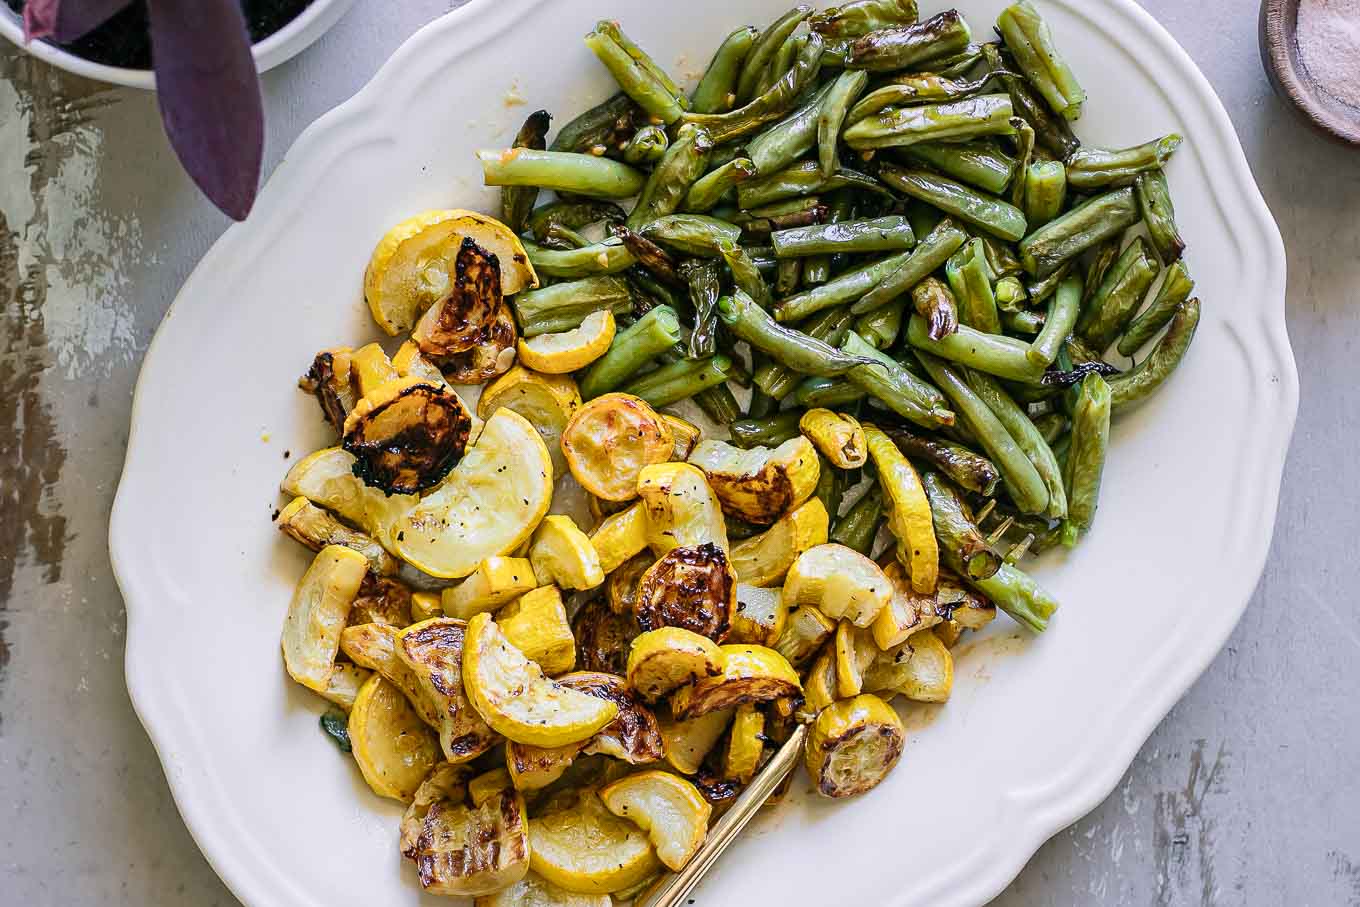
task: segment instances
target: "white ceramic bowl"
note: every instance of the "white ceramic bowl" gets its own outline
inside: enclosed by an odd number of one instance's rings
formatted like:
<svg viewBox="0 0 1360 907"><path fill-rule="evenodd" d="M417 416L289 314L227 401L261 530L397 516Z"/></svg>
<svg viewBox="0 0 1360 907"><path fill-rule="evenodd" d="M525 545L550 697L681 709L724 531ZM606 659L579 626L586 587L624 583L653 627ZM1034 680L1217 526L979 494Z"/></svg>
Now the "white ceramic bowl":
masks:
<svg viewBox="0 0 1360 907"><path fill-rule="evenodd" d="M25 42L22 20L6 6L0 8L0 34L30 54L62 70L84 77L127 87L155 90L155 79L153 71L110 66L90 61L45 41ZM355 0L312 0L311 4L283 28L253 46L252 50L258 72L264 72L295 56L313 43L336 23Z"/></svg>
<svg viewBox="0 0 1360 907"><path fill-rule="evenodd" d="M278 651L289 596L311 556L271 524L279 480L299 456L335 441L296 381L318 349L378 339L360 290L373 245L393 223L429 207L498 211L498 191L483 188L474 149L505 147L530 110L554 111L556 128L617 89L580 39L599 18L613 18L679 77L702 68L721 38L739 24L770 22L791 0L689 0L679 3L603 0L474 0L411 37L364 89L304 132L264 188L249 222L230 227L188 279L150 346L137 388L126 464L111 519L111 558L127 607L127 681L133 701L161 757L179 809L206 856L239 898L252 907L374 904L434 907L396 852L401 804L376 797L316 725L325 703L287 678ZM811 795L804 775L781 805L756 817L695 895L704 905L934 907L981 904L1001 890L1045 839L1095 806L1111 791L1151 731L1217 653L1245 608L1265 563L1299 390L1284 322L1285 250L1222 105L1183 50L1132 0L1037 0L1091 97L1076 131L1091 144L1120 147L1174 130L1187 139L1167 169L1204 315L1187 360L1154 398L1115 422L1096 528L1073 553L1044 555L1033 573L1062 603L1047 632L1035 638L1003 617L961 649L950 703L903 707L910 736L901 766L867 796L834 804ZM988 29L1007 0L957 0L978 35ZM928 0L923 11L936 12L950 0Z"/></svg>

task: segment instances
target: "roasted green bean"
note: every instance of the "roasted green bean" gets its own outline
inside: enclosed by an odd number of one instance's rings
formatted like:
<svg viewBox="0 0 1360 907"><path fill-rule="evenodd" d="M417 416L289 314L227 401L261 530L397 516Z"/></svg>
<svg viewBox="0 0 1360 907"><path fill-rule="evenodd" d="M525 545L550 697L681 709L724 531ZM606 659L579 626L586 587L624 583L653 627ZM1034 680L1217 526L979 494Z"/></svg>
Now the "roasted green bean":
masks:
<svg viewBox="0 0 1360 907"><path fill-rule="evenodd" d="M530 186L549 189L554 191L598 198L621 199L637 195L646 181L646 176L631 166L611 159L587 154L534 150L527 147L502 150L485 150L476 152L483 169L484 183L489 186Z"/></svg>
<svg viewBox="0 0 1360 907"><path fill-rule="evenodd" d="M690 300L694 313L694 328L689 339L687 356L692 359L703 358L717 353L717 331L718 321L716 307L721 288L719 267L714 261L696 261L686 263L681 272L687 281Z"/></svg>
<svg viewBox="0 0 1360 907"><path fill-rule="evenodd" d="M908 222L901 216L889 216L870 220L831 224L822 224L778 231L771 234L775 255L780 258L792 258L839 252L854 253L886 251L909 249L915 245L915 237Z"/></svg>
<svg viewBox="0 0 1360 907"><path fill-rule="evenodd" d="M979 140L962 144L950 142L926 142L908 145L897 152L900 157L912 163L923 163L950 177L994 195L1000 195L1011 181L1017 162L1005 154L990 140Z"/></svg>
<svg viewBox="0 0 1360 907"><path fill-rule="evenodd" d="M1040 514L1048 510L1049 494L1046 485L1031 461L988 406L969 386L962 377L942 360L923 352L918 352L917 357L935 384L949 400L963 424L977 440L1000 471L1003 482L1016 506L1024 513Z"/></svg>
<svg viewBox="0 0 1360 907"><path fill-rule="evenodd" d="M1025 237L1020 244L1021 259L1029 273L1037 277L1048 276L1064 263L1111 237L1115 237L1139 220L1139 213L1132 189L1117 190L1091 198Z"/></svg>
<svg viewBox="0 0 1360 907"><path fill-rule="evenodd" d="M1015 58L1020 70L1045 99L1051 108L1067 120L1079 119L1086 95L1072 71L1058 51L1047 24L1028 0L1022 0L1004 10L998 20L998 27L1007 48Z"/></svg>
<svg viewBox="0 0 1360 907"><path fill-rule="evenodd" d="M622 90L650 115L668 124L679 118L689 103L675 84L648 55L624 35L616 22L601 21L591 33L586 36L585 43L614 77Z"/></svg>
<svg viewBox="0 0 1360 907"><path fill-rule="evenodd" d="M950 256L960 248L967 238L966 234L951 218L946 218L921 240L914 250L885 276L874 283L852 307L855 314L861 314L887 304L906 292L945 263Z"/></svg>
<svg viewBox="0 0 1360 907"><path fill-rule="evenodd" d="M1035 632L1044 632L1049 619L1058 607L1057 602L1025 572L1008 563L1004 563L994 576L981 580L965 580L989 598L995 605L1015 621Z"/></svg>
<svg viewBox="0 0 1360 907"><path fill-rule="evenodd" d="M1146 241L1140 236L1125 249L1083 311L1076 327L1076 334L1097 354L1103 353L1123 331L1140 306L1156 278L1159 269Z"/></svg>
<svg viewBox="0 0 1360 907"><path fill-rule="evenodd" d="M1019 209L995 197L984 195L965 185L923 170L909 170L885 163L880 169L880 179L888 185L912 197L930 204L974 226L1007 240L1020 240L1027 232L1025 216Z"/></svg>
<svg viewBox="0 0 1360 907"><path fill-rule="evenodd" d="M1143 220L1147 227L1150 239L1163 263L1168 264L1179 260L1184 251L1185 245L1176 225L1174 207L1164 171L1159 168L1140 173L1135 181L1135 193Z"/></svg>
<svg viewBox="0 0 1360 907"><path fill-rule="evenodd" d="M820 105L817 120L818 157L821 174L828 179L836 172L838 166L840 133L850 107L863 92L870 80L866 72L846 69L831 84Z"/></svg>
<svg viewBox="0 0 1360 907"><path fill-rule="evenodd" d="M548 237L551 229L556 226L577 230L588 225L601 222L611 225L624 222L626 215L622 208L613 202L585 200L554 202L534 209L527 217L526 225L535 238L542 241Z"/></svg>
<svg viewBox="0 0 1360 907"><path fill-rule="evenodd" d="M741 236L740 228L726 221L699 214L673 214L656 218L642 228L641 233L646 237L684 254L710 258L721 258L723 243L735 244Z"/></svg>
<svg viewBox="0 0 1360 907"><path fill-rule="evenodd" d="M724 242L719 245L721 255L732 276L733 282L743 294L750 299L762 310L770 309L774 302L773 294L761 274L759 269L743 247L729 242Z"/></svg>
<svg viewBox="0 0 1360 907"><path fill-rule="evenodd" d="M966 139L989 135L1007 135L1015 133L1011 121L1013 110L1010 96L1003 94L988 94L945 103L916 106L888 108L854 122L843 131L842 138L852 149L860 150L913 145L918 143Z"/></svg>
<svg viewBox="0 0 1360 907"><path fill-rule="evenodd" d="M756 88L763 74L780 48L812 11L810 6L800 5L783 14L757 36L743 64L736 84L736 95L738 103L746 103L756 95Z"/></svg>
<svg viewBox="0 0 1360 907"><path fill-rule="evenodd" d="M1087 192L1098 189L1131 186L1141 172L1162 168L1183 141L1179 134L1171 134L1139 146L1118 150L1084 147L1073 153L1066 161L1068 184L1078 191Z"/></svg>
<svg viewBox="0 0 1360 907"><path fill-rule="evenodd" d="M646 123L646 114L630 97L620 92L578 116L561 129L549 147L550 151L600 155L619 156L638 129Z"/></svg>
<svg viewBox="0 0 1360 907"><path fill-rule="evenodd" d="M892 81L873 90L852 107L846 118L846 123L853 123L891 107L900 107L924 104L935 104L969 98L984 91L993 79L999 78L1000 73L989 72L972 81L964 81L948 78L937 73L909 73L893 77Z"/></svg>
<svg viewBox="0 0 1360 907"><path fill-rule="evenodd" d="M1116 412L1143 400L1157 390L1178 367L1191 343L1199 322L1200 304L1198 299L1192 297L1178 307L1161 339L1144 360L1131 370L1109 380L1112 410Z"/></svg>
<svg viewBox="0 0 1360 907"><path fill-rule="evenodd" d="M726 381L731 362L727 356L720 354L707 359L697 360L683 359L663 366L630 383L627 391L656 407L665 406L693 396Z"/></svg>
<svg viewBox="0 0 1360 907"><path fill-rule="evenodd" d="M915 64L957 53L967 48L971 39L971 32L966 22L957 11L951 10L914 24L896 28L884 28L869 32L855 39L850 45L845 65L849 69L862 69L881 72L913 68Z"/></svg>
<svg viewBox="0 0 1360 907"><path fill-rule="evenodd" d="M700 213L709 211L718 205L728 193L741 183L756 176L757 172L755 165L749 158L739 157L719 166L697 180L691 185L680 206L684 212Z"/></svg>
<svg viewBox="0 0 1360 907"><path fill-rule="evenodd" d="M774 173L792 164L810 150L817 141L819 117L823 101L834 83L829 83L815 93L800 107L763 131L747 144L746 152L760 175L768 175Z"/></svg>
<svg viewBox="0 0 1360 907"><path fill-rule="evenodd" d="M501 195L502 211L501 220L516 234L523 231L527 217L533 209L539 193L538 186L504 186ZM546 135L551 122L551 115L545 110L539 110L527 116L513 143L513 148L528 148L541 151L546 149Z"/></svg>
<svg viewBox="0 0 1360 907"><path fill-rule="evenodd" d="M668 306L662 305L653 308L632 324L618 332L606 353L592 364L578 383L582 398L588 400L617 389L662 353L673 348L681 339L680 325L676 312Z"/></svg>
<svg viewBox="0 0 1360 907"><path fill-rule="evenodd" d="M854 38L880 29L912 24L918 20L917 0L853 0L841 5L829 8L813 15L808 21L809 27L830 39Z"/></svg>
<svg viewBox="0 0 1360 907"><path fill-rule="evenodd" d="M723 323L732 334L782 364L799 373L824 377L836 377L870 361L862 355L847 353L802 332L779 324L746 293L738 289L733 295L719 300L718 310Z"/></svg>
<svg viewBox="0 0 1360 907"><path fill-rule="evenodd" d="M859 316L855 324L854 331L871 345L880 350L886 350L895 344L900 333L908 300L904 295L886 305Z"/></svg>
<svg viewBox="0 0 1360 907"><path fill-rule="evenodd" d="M806 409L819 408L833 408L847 405L868 396L866 391L859 386L841 379L809 377L799 382L792 395L796 404Z"/></svg>
<svg viewBox="0 0 1360 907"><path fill-rule="evenodd" d="M1100 374L1087 374L1078 386L1072 417L1071 441L1065 468L1065 482L1071 494L1067 517L1063 524L1062 535L1063 543L1069 548L1075 545L1079 537L1090 530L1095 517L1109 437L1111 413L1111 388Z"/></svg>
<svg viewBox="0 0 1360 907"><path fill-rule="evenodd" d="M745 182L738 187L737 191L740 207L749 211L771 203L823 191L851 187L888 196L888 191L872 177L849 168L840 168L830 177L823 176L818 162L810 160L794 164L780 171Z"/></svg>
<svg viewBox="0 0 1360 907"><path fill-rule="evenodd" d="M1068 500L1064 485L1063 474L1049 445L1027 414L1006 392L999 382L987 374L965 368L963 376L969 387L990 409L1037 471L1048 492L1048 504L1042 515L1054 520L1063 519L1068 514Z"/></svg>
<svg viewBox="0 0 1360 907"><path fill-rule="evenodd" d="M733 30L719 47L695 89L690 101L691 110L702 114L721 113L730 110L736 103L736 83L746 57L759 33L757 29L748 26Z"/></svg>
<svg viewBox="0 0 1360 907"><path fill-rule="evenodd" d="M1028 122L1034 131L1037 144L1059 159L1064 159L1080 147L1080 143L1075 137L1067 120L1054 113L1023 77L1016 75L1002 74L1001 78L1007 89L1016 115ZM982 51L990 69L995 72L1006 72L1006 67L995 44L984 44Z"/></svg>
<svg viewBox="0 0 1360 907"><path fill-rule="evenodd" d="M1054 220L1062 211L1065 203L1067 191L1066 169L1061 162L1053 161L1034 162L1025 170L1024 210L1029 229L1034 230Z"/></svg>
<svg viewBox="0 0 1360 907"><path fill-rule="evenodd" d="M847 305L835 308L826 309L808 318L799 324L799 330L814 338L838 348L853 323L854 317ZM755 384L765 393L777 399L781 399L791 393L798 385L801 377L792 370L774 361L766 361L757 368L754 377Z"/></svg>
<svg viewBox="0 0 1360 907"><path fill-rule="evenodd" d="M622 154L625 163L635 165L653 164L663 157L669 144L669 139L665 130L659 126L650 124L639 129L625 147Z"/></svg>
<svg viewBox="0 0 1360 907"><path fill-rule="evenodd" d="M1013 275L1009 275L999 279L994 286L994 295L998 309L1005 313L1017 314L1023 311L1029 300L1027 292L1023 283L1019 278Z"/></svg>
<svg viewBox="0 0 1360 907"><path fill-rule="evenodd" d="M786 441L796 437L800 434L799 421L803 412L796 410L787 410L762 419L743 419L729 424L731 443L744 449L750 449L758 446L776 447Z"/></svg>
<svg viewBox="0 0 1360 907"><path fill-rule="evenodd" d="M1061 282L1050 304L1044 326L1029 348L1027 355L1031 362L1046 368L1056 360L1059 352L1075 327L1081 309L1082 289L1081 277L1071 276Z"/></svg>
<svg viewBox="0 0 1360 907"><path fill-rule="evenodd" d="M934 277L927 277L912 289L912 298L914 311L927 322L927 334L933 339L938 340L956 331L959 324L958 306L953 294L946 284Z"/></svg>
<svg viewBox="0 0 1360 907"><path fill-rule="evenodd" d="M870 364L860 365L848 371L848 378L889 409L906 419L925 428L937 428L953 424L955 417L939 390L917 377L892 358L873 347L851 330L841 344L846 355L869 360Z"/></svg>
<svg viewBox="0 0 1360 907"><path fill-rule="evenodd" d="M775 308L776 318L782 322L798 321L812 314L859 298L888 278L927 244L923 241L914 252L901 252L862 266L779 302ZM942 263L942 259L925 272L927 273ZM963 242L961 230L959 242Z"/></svg>
<svg viewBox="0 0 1360 907"><path fill-rule="evenodd" d="M883 429L903 453L911 459L930 464L959 486L981 495L988 496L993 494L1001 476L995 465L984 456L961 445L942 439L918 435L904 428L892 426Z"/></svg>
<svg viewBox="0 0 1360 907"><path fill-rule="evenodd" d="M884 517L884 504L881 490L875 481L846 512L844 516L834 521L829 536L829 541L843 545L868 556L872 553L872 547Z"/></svg>
<svg viewBox="0 0 1360 907"><path fill-rule="evenodd" d="M1194 284L1183 261L1176 261L1167 269L1160 289L1152 304L1131 322L1117 346L1118 352L1122 355L1131 357L1159 332L1174 315L1178 307L1190 297Z"/></svg>
<svg viewBox="0 0 1360 907"><path fill-rule="evenodd" d="M526 337L571 330L578 326L589 314L606 308L618 315L628 312L632 306L632 299L627 282L619 277L597 276L520 292L510 300L518 321L520 334Z"/></svg>
<svg viewBox="0 0 1360 907"><path fill-rule="evenodd" d="M1038 384L1043 377L1044 368L1028 360L1029 345L1019 340L1001 335L981 332L963 324L954 332L938 340L931 339L926 319L914 314L908 324L907 337L910 345L948 360L998 377L1029 384Z"/></svg>
<svg viewBox="0 0 1360 907"><path fill-rule="evenodd" d="M715 144L722 144L754 132L766 123L779 118L793 107L802 91L808 86L814 84L820 70L824 44L820 37L813 33L801 49L793 67L774 82L768 90L739 108L723 113L705 114L687 113L683 119L708 130Z"/></svg>
<svg viewBox="0 0 1360 907"><path fill-rule="evenodd" d="M637 202L625 223L631 230L636 230L653 219L674 213L693 184L704 172L708 156L714 143L702 128L685 125L678 130L675 139L669 146L641 189Z"/></svg>
<svg viewBox="0 0 1360 907"><path fill-rule="evenodd" d="M692 399L712 422L718 425L728 425L742 416L740 405L727 382L723 382L705 388L693 395ZM729 370L729 381L734 380Z"/></svg>
<svg viewBox="0 0 1360 907"><path fill-rule="evenodd" d="M589 246L570 250L552 250L525 241L524 246L532 265L540 275L557 278L577 278L603 274L614 274L629 268L635 261L634 257L618 238L610 238Z"/></svg>
<svg viewBox="0 0 1360 907"><path fill-rule="evenodd" d="M1001 325L984 249L980 239L973 239L946 262L946 275L955 298L958 302L958 314L960 323L986 333L997 334L1001 333Z"/></svg>
<svg viewBox="0 0 1360 907"><path fill-rule="evenodd" d="M958 574L972 580L984 580L994 575L1002 566L1002 558L970 518L961 499L942 477L927 469L920 476L929 503L933 525L943 562Z"/></svg>

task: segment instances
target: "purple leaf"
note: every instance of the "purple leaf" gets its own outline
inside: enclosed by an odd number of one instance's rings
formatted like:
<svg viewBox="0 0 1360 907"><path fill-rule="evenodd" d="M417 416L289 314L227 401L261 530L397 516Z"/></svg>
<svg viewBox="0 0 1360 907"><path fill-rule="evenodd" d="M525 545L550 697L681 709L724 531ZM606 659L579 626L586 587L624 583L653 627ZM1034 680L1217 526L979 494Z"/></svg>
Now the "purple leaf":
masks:
<svg viewBox="0 0 1360 907"><path fill-rule="evenodd" d="M49 38L59 43L74 41L91 31L130 4L131 0L28 0L24 8L25 40Z"/></svg>
<svg viewBox="0 0 1360 907"><path fill-rule="evenodd" d="M165 130L185 170L215 205L234 220L242 220L249 214L257 193L263 154L264 122L259 81L239 0L148 0L158 96Z"/></svg>

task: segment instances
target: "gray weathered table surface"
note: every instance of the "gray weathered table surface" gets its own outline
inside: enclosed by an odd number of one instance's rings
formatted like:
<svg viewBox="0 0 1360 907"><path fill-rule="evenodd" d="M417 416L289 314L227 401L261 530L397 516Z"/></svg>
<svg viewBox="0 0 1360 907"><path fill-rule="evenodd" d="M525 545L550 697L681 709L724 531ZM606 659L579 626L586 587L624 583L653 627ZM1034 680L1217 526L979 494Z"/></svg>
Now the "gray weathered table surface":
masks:
<svg viewBox="0 0 1360 907"><path fill-rule="evenodd" d="M129 704L122 672L124 609L110 572L106 544L107 516L122 463L132 389L146 344L186 274L227 224L188 184L165 146L153 97L66 77L5 47L0 49L0 905L234 903L189 838L175 810L153 750ZM1327 144L1300 128L1269 90L1258 60L1254 0L1144 2L1190 52L1223 98L1289 249L1289 328L1302 376L1302 404L1269 562L1252 604L1224 651L1151 737L1117 789L1096 811L1046 844L996 904L1360 904L1360 621L1355 586L1360 523L1354 486L1360 389L1360 154ZM363 1L310 52L265 76L271 165L313 118L352 94L408 34L458 0Z"/></svg>

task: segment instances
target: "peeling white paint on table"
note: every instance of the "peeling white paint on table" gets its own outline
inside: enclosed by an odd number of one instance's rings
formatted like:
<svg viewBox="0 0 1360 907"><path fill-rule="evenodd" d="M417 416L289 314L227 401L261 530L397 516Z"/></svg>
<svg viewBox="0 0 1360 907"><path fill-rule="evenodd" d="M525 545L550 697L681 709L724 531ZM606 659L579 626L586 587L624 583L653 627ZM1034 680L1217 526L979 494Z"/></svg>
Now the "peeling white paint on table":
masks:
<svg viewBox="0 0 1360 907"><path fill-rule="evenodd" d="M151 746L130 708L122 678L124 611L106 559L106 518L121 465L133 382L151 333L186 275L227 223L189 186L164 143L153 97L67 77L0 47L0 904L232 904L179 821ZM1354 690L1360 686L1360 615L1355 606L1360 520L1353 479L1360 399L1355 356L1360 334L1360 153L1326 144L1301 128L1269 91L1257 56L1255 3L1186 4L1176 0L1144 2L1187 48L1224 100L1289 247L1289 324L1302 376L1302 404L1270 561L1252 605L1223 653L1150 739L1117 790L1092 814L1047 844L996 904L1243 904L1360 905L1360 728ZM307 123L357 90L405 37L458 0L362 2L313 49L264 77L271 167Z"/></svg>

